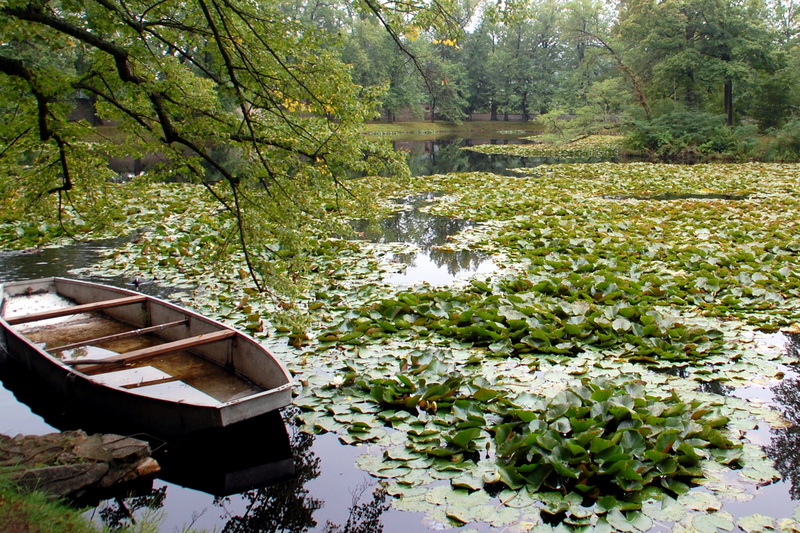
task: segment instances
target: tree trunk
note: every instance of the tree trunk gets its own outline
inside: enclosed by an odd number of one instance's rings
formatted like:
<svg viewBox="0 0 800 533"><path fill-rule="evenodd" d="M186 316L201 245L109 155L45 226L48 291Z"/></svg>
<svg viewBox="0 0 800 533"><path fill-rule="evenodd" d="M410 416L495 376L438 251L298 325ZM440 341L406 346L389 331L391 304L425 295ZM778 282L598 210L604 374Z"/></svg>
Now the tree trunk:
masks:
<svg viewBox="0 0 800 533"><path fill-rule="evenodd" d="M527 91L522 96L521 106L522 118L523 122L528 122L530 119L530 115L527 100Z"/></svg>
<svg viewBox="0 0 800 533"><path fill-rule="evenodd" d="M733 98L733 84L732 79L729 78L725 80L724 93L724 103L726 118L726 124L732 127L734 119Z"/></svg>
<svg viewBox="0 0 800 533"><path fill-rule="evenodd" d="M734 119L733 98L733 80L730 76L726 76L724 86L724 109L726 117L726 124L732 127ZM732 59L730 52L728 51L722 54L722 60L726 62L726 66Z"/></svg>

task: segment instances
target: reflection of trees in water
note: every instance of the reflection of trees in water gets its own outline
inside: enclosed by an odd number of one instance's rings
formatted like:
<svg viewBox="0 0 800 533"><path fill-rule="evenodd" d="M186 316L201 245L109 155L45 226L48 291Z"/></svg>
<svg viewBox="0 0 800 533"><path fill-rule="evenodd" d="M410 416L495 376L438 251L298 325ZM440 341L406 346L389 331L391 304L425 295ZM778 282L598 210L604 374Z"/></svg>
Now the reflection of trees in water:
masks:
<svg viewBox="0 0 800 533"><path fill-rule="evenodd" d="M355 230L361 233L365 239L375 242L397 242L410 243L419 247L438 268L446 267L449 274L455 275L460 272L476 270L485 259L485 255L467 250L451 251L437 249L447 243L447 238L475 225L469 221L426 213L418 209L434 198L433 194L407 198L403 202L413 208L395 213L379 222L370 224L365 221L358 221L353 224ZM405 264L412 264L418 255L415 254L403 254L396 256L396 260Z"/></svg>
<svg viewBox="0 0 800 533"><path fill-rule="evenodd" d="M723 396L727 396L732 389L732 387L727 386L721 381L716 380L714 381L703 382L699 385L698 390L702 392L709 393L717 394Z"/></svg>
<svg viewBox="0 0 800 533"><path fill-rule="evenodd" d="M323 502L311 496L305 487L306 483L319 475L320 460L311 449L314 439L312 435L299 431L295 423L289 427L291 446L295 463L295 477L285 482L270 486L247 491L237 496L248 503L244 514L230 517L222 530L224 533L243 532L298 532L307 531L316 525L313 516L314 511L322 507ZM216 498L214 504L224 508L231 498ZM293 422L296 418L292 416L288 419Z"/></svg>
<svg viewBox="0 0 800 533"><path fill-rule="evenodd" d="M320 475L320 459L313 450L314 436L301 431L295 412L289 411L285 420L289 433L289 438L295 466L293 478L280 483L247 491L236 495L214 498L214 505L222 509L227 520L220 530L224 533L245 533L303 532L315 529L317 525L313 515L325 503L310 494L304 485ZM364 503L360 501L368 488L364 486L354 495L348 521L342 526L328 522L321 531L328 533L380 533L383 529L380 516L389 508L385 491L379 486L373 491L371 500ZM105 525L112 530L117 530L135 523L136 511L147 509L157 510L165 506L167 487L163 486L140 495L106 501L98 512ZM237 515L225 509L228 504L240 506L241 502L245 503L244 511ZM251 438L264 438L254 434Z"/></svg>
<svg viewBox="0 0 800 533"><path fill-rule="evenodd" d="M796 359L800 361L800 334L784 333L786 339L787 355Z"/></svg>
<svg viewBox="0 0 800 533"><path fill-rule="evenodd" d="M311 496L304 485L319 475L320 460L313 451L312 446L314 439L313 435L300 431L296 413L291 413L287 420L290 432L290 440L295 463L295 477L283 483L245 492L240 495L248 504L244 514L231 517L222 529L223 533L236 533L301 532L310 530L317 525L313 517L314 511L321 508L324 502ZM385 492L380 486L374 491L372 501L365 503L359 503L362 495L367 489L363 486L361 492L355 495L348 520L343 527L328 522L323 530L327 533L380 533L383 529L380 517L389 508ZM230 498L217 498L214 503L223 507Z"/></svg>
<svg viewBox="0 0 800 533"><path fill-rule="evenodd" d="M375 242L402 242L414 244L425 250L446 243L448 237L474 225L470 222L465 220L429 214L418 209L433 200L434 194L407 197L401 201L402 205L411 205L411 209L399 211L376 223L370 224L364 221L359 221L354 224L355 230L361 232L365 239Z"/></svg>
<svg viewBox="0 0 800 533"><path fill-rule="evenodd" d="M153 489L144 495L121 497L106 501L104 506L100 508L98 512L104 524L111 530L117 530L129 527L134 520L134 513L143 509L158 509L163 506L167 487L164 486L157 489Z"/></svg>
<svg viewBox="0 0 800 533"><path fill-rule="evenodd" d="M411 173L416 176L457 172L475 172L479 171L490 172L501 175L509 174L508 169L530 166L534 166L536 162L531 158L498 154L488 154L462 149L463 146L470 146L476 144L519 144L525 141L496 141L490 140L474 142L457 139L451 140L426 141L395 143L395 147L405 149L409 151L408 163Z"/></svg>
<svg viewBox="0 0 800 533"><path fill-rule="evenodd" d="M349 517L344 526L339 526L329 522L326 524L325 533L381 533L383 530L383 525L381 521L381 515L391 506L387 501L387 492L380 486L372 493L372 500L366 503L359 503L368 486L362 486L360 491L353 495L353 504L350 509Z"/></svg>
<svg viewBox="0 0 800 533"><path fill-rule="evenodd" d="M784 418L789 422L790 426L773 430L773 435L770 445L766 447L766 453L773 458L775 467L781 474L783 478L791 483L790 494L793 499L800 499L800 379L785 379L773 389L775 401L783 407Z"/></svg>
<svg viewBox="0 0 800 533"><path fill-rule="evenodd" d="M449 251L433 249L429 253L430 258L439 268L446 267L449 274L453 276L461 272L470 271L468 272L476 271L485 260L486 262L486 257L482 254L466 250Z"/></svg>

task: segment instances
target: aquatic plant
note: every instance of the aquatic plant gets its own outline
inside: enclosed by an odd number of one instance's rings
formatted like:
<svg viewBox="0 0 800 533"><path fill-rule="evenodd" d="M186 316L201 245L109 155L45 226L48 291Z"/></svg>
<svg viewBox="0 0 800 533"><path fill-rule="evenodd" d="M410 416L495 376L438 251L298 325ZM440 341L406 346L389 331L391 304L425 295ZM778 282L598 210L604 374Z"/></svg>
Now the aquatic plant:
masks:
<svg viewBox="0 0 800 533"><path fill-rule="evenodd" d="M541 406L509 410L503 423L491 428L496 444L502 482L515 490L524 486L533 491L552 490L563 493L578 492L591 502L609 496L632 500L636 493L647 489L650 498L661 489L672 494L684 494L703 473L699 463L704 459L712 459L730 466L736 466L741 457L741 444L732 441L721 431L730 419L720 415L715 406L697 401L683 402L674 392L668 396L656 396L646 393L643 383L635 381L612 382L583 379L580 384L561 391Z"/></svg>

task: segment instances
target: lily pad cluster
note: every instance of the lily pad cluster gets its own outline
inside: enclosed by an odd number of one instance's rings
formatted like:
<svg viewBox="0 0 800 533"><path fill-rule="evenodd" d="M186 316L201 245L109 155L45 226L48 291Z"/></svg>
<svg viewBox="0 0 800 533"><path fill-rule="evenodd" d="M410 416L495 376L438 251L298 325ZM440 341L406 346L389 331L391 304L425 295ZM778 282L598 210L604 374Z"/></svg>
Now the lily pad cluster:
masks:
<svg viewBox="0 0 800 533"><path fill-rule="evenodd" d="M544 143L540 141L538 136L528 137L534 144L517 144L500 146L491 144L472 146L465 149L482 153L512 155L524 157L575 158L607 158L617 156L622 146L623 137L611 135L594 135L562 143Z"/></svg>
<svg viewBox="0 0 800 533"><path fill-rule="evenodd" d="M429 207L438 214L467 217L484 222L479 228L455 237L454 246L461 245L499 256L507 267L533 283L548 282L559 291L587 297L598 283L614 284L628 305L661 305L778 328L800 317L800 263L796 240L792 236L799 228L795 215L800 209L800 200L788 192L795 189L798 165L768 165L762 164L682 166L638 163L551 165L519 170L519 179L482 174L434 176L423 185L449 191L448 201ZM690 196L678 194L688 191L698 193Z"/></svg>
<svg viewBox="0 0 800 533"><path fill-rule="evenodd" d="M449 522L458 524L484 520L498 526L520 521L560 523L570 528L599 527L598 531L648 531L656 520L680 520L687 511L674 502L692 499L691 487L705 481L712 464L721 469L737 469L754 458L728 429L729 418L722 413L723 402L705 399L682 400L677 393L656 392L643 381L627 378L584 378L550 397L527 392L514 396L480 377L465 378L424 356L394 376L360 379L351 365L341 390L351 399L349 409L334 404L329 407L358 442L367 434L367 439L387 446L382 455L364 455L359 466L380 478L397 480L387 486L388 493L403 497L406 504L397 504L412 511L418 496L446 511ZM436 480L450 480L447 492L443 486L424 489ZM380 425L389 428L389 432L375 431Z"/></svg>
<svg viewBox="0 0 800 533"><path fill-rule="evenodd" d="M709 458L734 467L741 458L741 444L732 442L721 430L730 421L713 406L696 401L683 403L676 394L666 397L647 395L641 383L634 381L611 384L583 379L580 385L566 389L539 407L510 410L502 423L492 428L504 484L514 489L551 490L563 493L577 492L591 502L610 496L636 500L635 494L647 490L649 498L663 490L676 495L686 493L695 480L703 476L701 461Z"/></svg>
<svg viewBox="0 0 800 533"><path fill-rule="evenodd" d="M720 331L686 324L672 316L655 308L628 304L619 296L629 290L610 282L595 283L585 297L564 285L556 286L547 279L534 284L527 278L503 281L496 288L477 280L459 293L445 290L401 292L394 298L381 300L358 309L355 317L344 321L322 335L320 340L347 343L361 343L372 338L394 335L426 336L436 334L485 347L495 356L518 356L524 354L556 354L571 355L590 349L615 349L617 354L632 360L656 363L660 360L675 361L693 361L721 352L724 342Z"/></svg>

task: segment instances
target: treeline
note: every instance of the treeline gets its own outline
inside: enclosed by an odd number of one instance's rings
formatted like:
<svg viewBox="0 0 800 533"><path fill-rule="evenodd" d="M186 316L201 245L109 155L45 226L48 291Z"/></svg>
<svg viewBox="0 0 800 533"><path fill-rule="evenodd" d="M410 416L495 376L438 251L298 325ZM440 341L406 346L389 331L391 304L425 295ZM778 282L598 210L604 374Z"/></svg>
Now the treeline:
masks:
<svg viewBox="0 0 800 533"><path fill-rule="evenodd" d="M413 25L387 32L379 18L353 15L343 6L306 3L290 6L330 35L344 62L351 65L354 81L365 87L383 87L382 121L406 118L464 121L479 115L492 120L520 119L541 121L555 133L584 132L633 125L633 134L629 138L632 147L665 155L690 151L723 153L773 150L773 158L800 153L800 125L797 121L800 91L800 3L793 0L623 0L614 4L593 0L517 0L479 4L466 0L450 7L449 17L456 31L437 34L419 31ZM768 148L756 146L756 134L770 133L778 144Z"/></svg>

